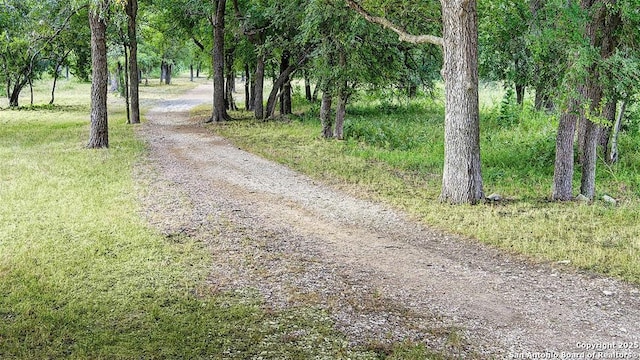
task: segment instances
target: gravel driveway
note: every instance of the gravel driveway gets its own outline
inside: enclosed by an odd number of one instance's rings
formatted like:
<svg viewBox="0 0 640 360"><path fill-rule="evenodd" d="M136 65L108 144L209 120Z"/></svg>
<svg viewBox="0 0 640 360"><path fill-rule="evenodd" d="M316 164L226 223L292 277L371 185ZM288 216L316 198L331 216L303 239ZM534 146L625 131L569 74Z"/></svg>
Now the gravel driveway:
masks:
<svg viewBox="0 0 640 360"><path fill-rule="evenodd" d="M189 108L211 100L211 86L201 86L177 99L164 101L148 113L146 122L138 133L150 146L150 160L138 167L139 180L150 189L143 200L149 221L170 236L186 235L201 239L210 247L214 263L210 278L211 286L217 290L256 288L273 308L301 305L320 306L331 314L338 328L355 344L409 340L422 342L431 348L457 357L480 358L580 358L640 358L640 294L638 288L608 278L576 272L561 264L537 265L483 246L470 240L438 232L385 205L362 200L335 190L287 168L241 150L189 118Z"/></svg>

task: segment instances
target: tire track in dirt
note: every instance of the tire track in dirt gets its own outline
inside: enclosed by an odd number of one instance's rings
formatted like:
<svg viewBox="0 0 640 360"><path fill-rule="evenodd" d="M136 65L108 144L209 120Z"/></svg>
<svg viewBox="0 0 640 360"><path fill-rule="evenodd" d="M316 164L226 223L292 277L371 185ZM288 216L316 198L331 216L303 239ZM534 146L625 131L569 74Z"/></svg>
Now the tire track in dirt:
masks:
<svg viewBox="0 0 640 360"><path fill-rule="evenodd" d="M151 195L144 198L147 215L152 223L170 233L178 231L200 238L210 246L216 265L212 271L211 285L221 290L248 287L259 289L270 306L315 305L327 309L352 342L361 344L374 340L382 343L407 339L424 342L430 347L456 356L509 358L543 353L561 358L562 353L613 355L618 352L630 358L640 358L640 297L638 288L609 278L575 272L560 265L536 265L467 240L434 231L387 206L358 199L325 186L287 168L243 151L189 119L189 108L211 100L211 86L201 86L178 99L164 101L150 112L140 134L151 146L150 168L139 172L150 179ZM601 349L610 343L614 349ZM629 344L631 349L617 348Z"/></svg>

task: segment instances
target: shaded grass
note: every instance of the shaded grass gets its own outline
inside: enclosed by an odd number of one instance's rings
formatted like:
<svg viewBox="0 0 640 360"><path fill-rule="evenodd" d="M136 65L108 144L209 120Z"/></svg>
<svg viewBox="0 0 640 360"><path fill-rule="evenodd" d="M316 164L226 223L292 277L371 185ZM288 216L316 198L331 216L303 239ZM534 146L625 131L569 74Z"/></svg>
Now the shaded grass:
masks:
<svg viewBox="0 0 640 360"><path fill-rule="evenodd" d="M72 88L59 94L62 107L47 107L24 111L0 110L0 290L0 359L79 358L103 359L203 358L226 359L270 358L295 359L318 358L381 358L374 350L350 348L342 334L336 332L327 314L317 309L300 307L278 312L265 311L260 295L245 289L213 295L205 282L212 264L204 244L189 238L171 242L141 220L132 173L134 164L144 158L146 149L124 122L121 102L111 98L110 138L112 146L107 150L85 150L84 146L88 133L87 84L68 84ZM399 344L392 353L412 353L407 358L422 358L431 356L425 348L409 344ZM146 95L151 103L163 95L155 89Z"/></svg>
<svg viewBox="0 0 640 360"><path fill-rule="evenodd" d="M606 194L619 199L618 206L612 207L599 200L591 205L572 203L554 203L547 200L551 190L557 123L555 117L535 112L527 106L515 115L516 123L502 123L498 107L486 105L481 108L481 144L485 193L497 192L508 200L500 203L475 206L448 206L437 201L440 190L443 159L443 108L441 102L425 99L405 104L365 99L350 107L345 126L346 141L327 141L320 138L320 126L315 112L306 113L289 122L233 122L214 127L214 131L234 140L240 147L277 161L357 195L384 201L404 210L434 227L467 236L539 262L569 261L574 267L620 278L640 285L640 226L638 211L640 203L640 151L635 145L640 139L634 132L626 132L620 139L624 154L621 162L612 167L599 162L597 174L597 199ZM496 89L492 89L489 100L485 97L483 104L494 104ZM579 169L573 183L579 189Z"/></svg>

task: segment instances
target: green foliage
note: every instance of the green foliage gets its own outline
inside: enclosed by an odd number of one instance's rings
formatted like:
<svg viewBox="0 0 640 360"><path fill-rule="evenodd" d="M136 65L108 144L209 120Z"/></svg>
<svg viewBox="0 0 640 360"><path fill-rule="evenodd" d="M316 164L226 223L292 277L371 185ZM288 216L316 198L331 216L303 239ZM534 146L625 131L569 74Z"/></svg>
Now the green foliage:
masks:
<svg viewBox="0 0 640 360"><path fill-rule="evenodd" d="M504 126L509 126L513 125L518 122L520 114L520 107L516 101L515 93L512 87L508 87L505 92L505 94L501 102L498 117L499 123Z"/></svg>

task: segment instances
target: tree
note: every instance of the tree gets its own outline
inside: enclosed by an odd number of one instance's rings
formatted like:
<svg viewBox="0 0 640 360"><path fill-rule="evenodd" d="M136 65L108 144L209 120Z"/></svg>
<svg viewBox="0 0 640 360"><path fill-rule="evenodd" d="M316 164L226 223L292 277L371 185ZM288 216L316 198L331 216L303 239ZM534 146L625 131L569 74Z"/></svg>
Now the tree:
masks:
<svg viewBox="0 0 640 360"><path fill-rule="evenodd" d="M137 0L128 0L125 7L128 18L129 61L129 93L131 100L131 123L136 124L140 123L139 92L139 75L137 55L138 51L137 32L137 24L138 2Z"/></svg>
<svg viewBox="0 0 640 360"><path fill-rule="evenodd" d="M213 60L214 72L214 81L213 108L212 115L208 122L219 122L231 119L226 110L225 99L224 55L225 37L225 14L226 0L214 0L215 4L215 10L213 18L214 36Z"/></svg>
<svg viewBox="0 0 640 360"><path fill-rule="evenodd" d="M479 134L478 75L478 62L477 58L478 42L476 0L441 0L443 32L443 38L429 35L414 36L409 34L386 19L370 15L355 0L346 0L350 7L370 21L396 32L401 40L413 43L430 43L444 46L444 67L442 72L445 83L445 150L442 189L440 200L451 204L476 203L484 198L481 172Z"/></svg>
<svg viewBox="0 0 640 360"><path fill-rule="evenodd" d="M27 84L31 84L46 69L43 62L46 51L51 49L52 44L62 32L66 30L71 19L76 13L76 9L63 6L56 1L26 1L8 0L3 5L3 16L0 16L0 68L2 72L0 76L6 86L7 95L10 107L18 107L20 94Z"/></svg>
<svg viewBox="0 0 640 360"><path fill-rule="evenodd" d="M87 148L105 148L109 147L108 128L107 97L108 73L106 32L107 24L106 18L109 7L109 0L98 0L89 13L89 22L91 31L92 75L91 104L91 114L90 135Z"/></svg>

